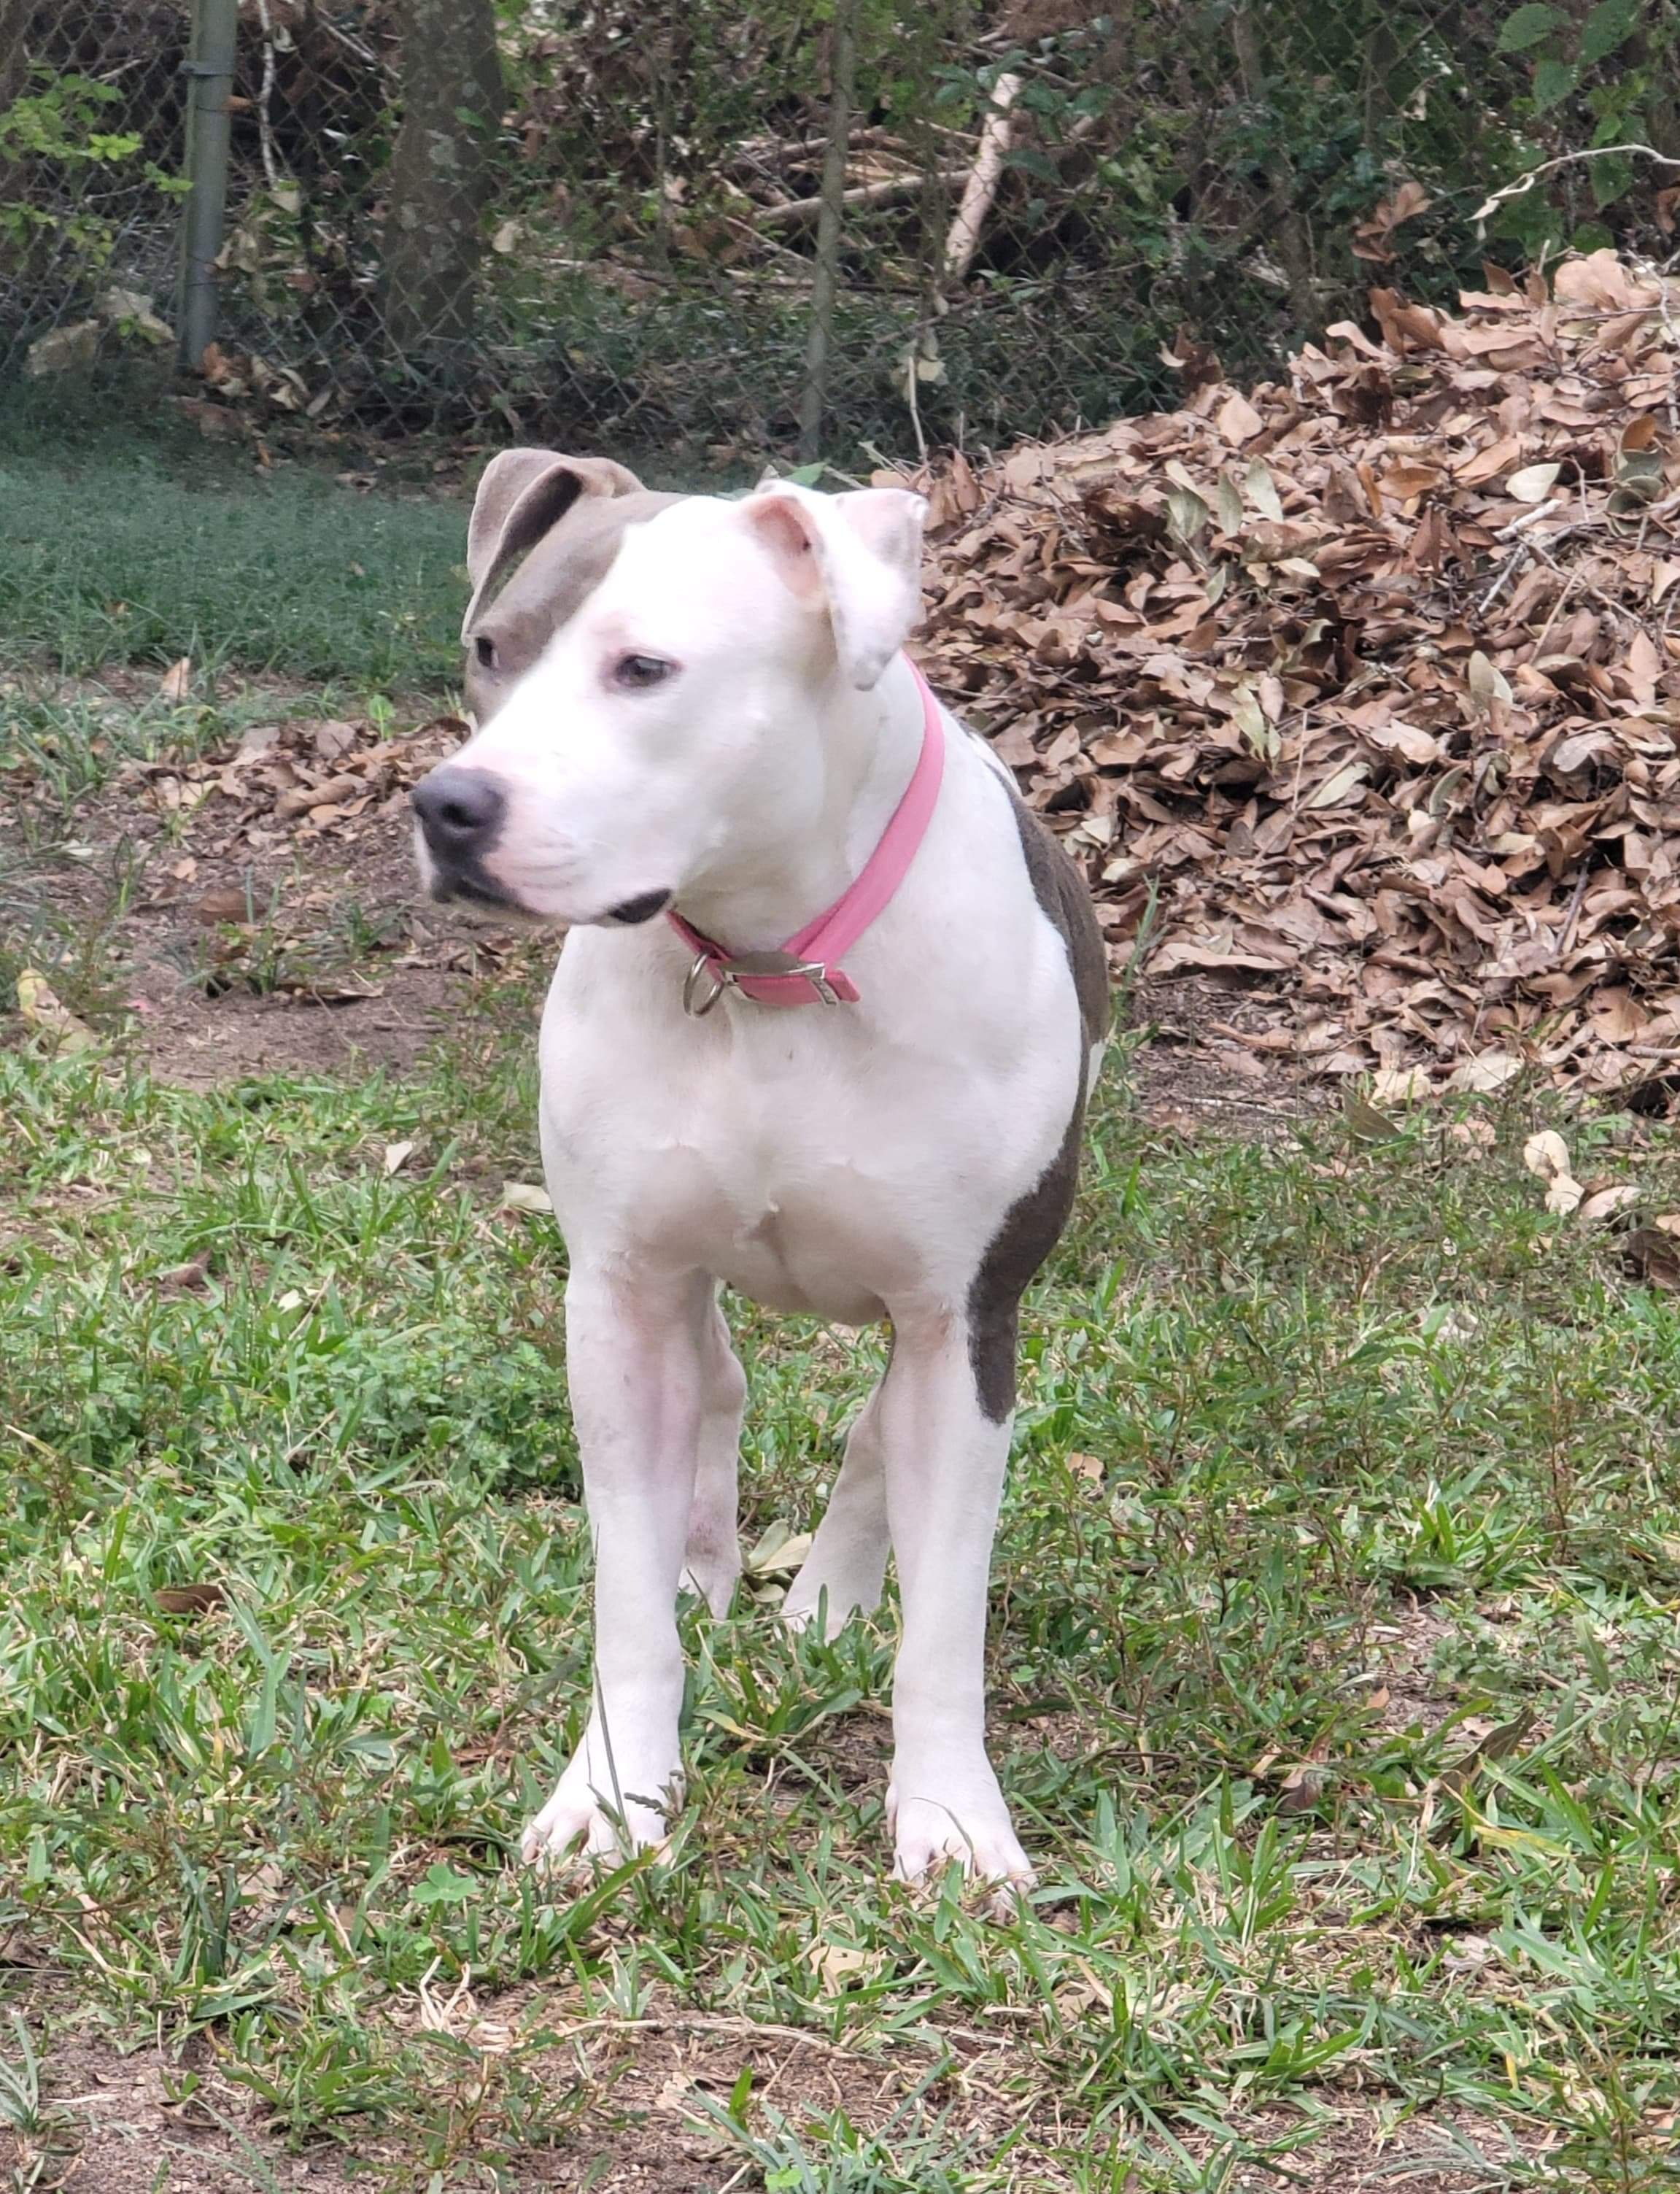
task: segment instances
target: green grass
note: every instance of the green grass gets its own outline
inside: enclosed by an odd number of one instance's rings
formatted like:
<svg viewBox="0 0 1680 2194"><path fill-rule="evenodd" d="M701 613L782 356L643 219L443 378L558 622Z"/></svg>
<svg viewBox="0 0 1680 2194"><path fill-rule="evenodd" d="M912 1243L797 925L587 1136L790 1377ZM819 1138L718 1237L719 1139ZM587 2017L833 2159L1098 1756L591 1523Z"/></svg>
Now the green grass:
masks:
<svg viewBox="0 0 1680 2194"><path fill-rule="evenodd" d="M892 1619L794 1642L750 1599L722 1623L690 1613L689 1788L668 1870L629 1865L580 1896L552 1891L510 1863L520 1824L563 1760L586 1702L588 1558L559 1364L561 1254L549 1222L484 1203L486 1169L531 1177L531 996L513 988L410 1082L261 1081L201 1096L155 1086L113 1053L60 1063L0 1054L0 1415L10 1494L0 1518L0 1925L60 1977L30 2007L43 2059L77 2003L129 2034L212 2032L221 2074L260 2099L278 2136L390 2142L440 2187L555 2145L576 2171L634 2142L643 2108L615 2101L628 2040L669 2030L758 2038L760 2069L805 2031L857 2078L693 2093L687 2113L714 2145L694 2183L802 2189L1234 2188L1270 2153L1308 2174L1354 2109L1454 2130L1475 2185L1669 2185L1680 1996L1676 1892L1680 1323L1671 1303L1623 1282L1610 1249L1545 1214L1511 1113L1487 1150L1423 1119L1377 1145L1315 1125L1264 1149L1153 1133L1115 1087L1099 1114L1079 1223L1032 1306L1018 1456L995 1566L992 1702L1000 1771L1042 1879L1018 1924L989 1921L953 1881L920 1898L886 1883L880 1760ZM752 1382L744 1530L807 1524L878 1352L743 1314ZM1676 1156L1572 1123L1578 1152L1680 1203ZM1421 1606L1415 1715L1373 1706L1379 1664ZM466 1976L496 2045L416 2027L414 2007ZM155 1595L187 1583L220 1588L219 1608L169 1614ZM208 1284L172 1290L158 1277L199 1256Z"/></svg>
<svg viewBox="0 0 1680 2194"><path fill-rule="evenodd" d="M249 449L234 454L194 445L177 433L78 421L69 434L12 400L0 419L0 666L47 663L75 675L118 662L168 663L190 654L196 663L408 686L455 675L464 579L465 513L460 505L339 487L329 475L284 462L262 476Z"/></svg>

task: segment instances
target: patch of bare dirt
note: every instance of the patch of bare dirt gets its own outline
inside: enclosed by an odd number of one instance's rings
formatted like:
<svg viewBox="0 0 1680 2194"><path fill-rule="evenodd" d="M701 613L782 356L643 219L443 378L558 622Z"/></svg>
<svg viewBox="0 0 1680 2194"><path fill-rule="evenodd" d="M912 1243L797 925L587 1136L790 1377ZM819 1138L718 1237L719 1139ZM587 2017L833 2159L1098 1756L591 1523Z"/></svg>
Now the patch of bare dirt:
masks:
<svg viewBox="0 0 1680 2194"><path fill-rule="evenodd" d="M43 2073L43 2123L33 2134L0 2132L0 2169L10 2169L15 2185L73 2194L250 2194L252 2185L307 2188L310 2194L355 2194L338 2151L322 2145L295 2155L268 2129L249 2091L230 2085L215 2072L213 2049L200 2038L173 2059L149 2045L125 2053L106 2040L68 2032L55 2036Z"/></svg>
<svg viewBox="0 0 1680 2194"><path fill-rule="evenodd" d="M487 2182L561 2190L587 2185L609 2194L708 2194L754 2184L737 2142L717 2120L748 2075L748 2123L763 2137L775 2112L797 2133L839 2112L860 2130L888 2130L912 2093L951 2128L951 2164L1016 2134L1014 2183L1052 2194L1076 2182L1056 2157L1080 2151L1084 2122L1035 2080L1023 2087L1018 2014L978 2007L971 2023L852 2038L691 2008L656 1988L638 2016L592 2015L568 1991L534 1984L479 2000L463 1984L402 1993L388 2010L396 2028L437 2037L436 2070L389 2122L351 2115L336 2122L334 2138L290 2142L253 2091L227 2076L222 2042L213 2028L161 2048L151 2038L129 2049L78 2022L69 2004L34 2000L43 2020L41 2123L27 2135L0 2129L0 2166L23 2185L75 2194L235 2194L253 2186L330 2194L419 2185L421 2129L444 2139L456 2171L482 2168ZM1424 2194L1464 2194L1488 2184L1489 2165L1542 2159L1557 2136L1448 2109L1407 2116L1392 2099L1325 2088L1310 2097L1311 2111L1283 2105L1232 2114L1233 2125L1270 2155L1267 2163L1238 2166L1230 2183L1242 2194L1272 2194L1285 2185L1313 2194L1374 2194L1401 2181ZM1191 2156L1211 2155L1213 2136L1186 2123L1177 2133Z"/></svg>
<svg viewBox="0 0 1680 2194"><path fill-rule="evenodd" d="M1458 1633L1459 1626L1451 1615L1426 1601L1414 1603L1409 1609L1386 1611L1383 1620L1371 1627L1370 1637L1379 1655L1380 1683L1387 1696L1380 1709L1380 1726L1398 1735L1415 1727L1432 1733L1455 1709L1454 1693L1434 1675L1433 1663L1439 1648Z"/></svg>
<svg viewBox="0 0 1680 2194"><path fill-rule="evenodd" d="M1132 1069L1137 1104L1151 1126L1189 1135L1219 1134L1261 1141L1286 1132L1295 1122L1328 1110L1335 1100L1324 1083L1306 1074L1292 1055L1293 1045L1276 1028L1275 1001L1258 1001L1212 977L1169 976L1138 982L1131 1002L1131 1020L1148 1035L1133 1055Z"/></svg>
<svg viewBox="0 0 1680 2194"><path fill-rule="evenodd" d="M1499 2123L1457 2108L1402 2116L1392 2107L1325 2092L1315 2099L1329 2115L1316 2128L1316 2137L1276 2155L1274 2169L1240 2168L1231 2182L1235 2194L1275 2194L1286 2186L1301 2194L1392 2194L1399 2187L1412 2194L1485 2194L1488 2187L1509 2185L1515 2168L1523 2171L1522 2184L1533 2184L1527 2173L1545 2159L1551 2138L1538 2129ZM1286 2139L1290 2114L1279 2108L1266 2114L1252 2130L1256 2138ZM1571 2182L1559 2175L1559 2188Z"/></svg>
<svg viewBox="0 0 1680 2194"><path fill-rule="evenodd" d="M27 879L37 911L72 961L80 956L107 1012L129 1014L146 1063L161 1077L201 1088L256 1073L321 1073L349 1065L404 1070L447 1027L474 980L530 950L525 934L422 901L412 853L409 788L465 733L458 719L434 717L404 732L366 721L284 716L285 692L276 688L277 720L198 758L132 765L77 810L66 850L39 863ZM138 699L132 679L113 679L107 698Z"/></svg>

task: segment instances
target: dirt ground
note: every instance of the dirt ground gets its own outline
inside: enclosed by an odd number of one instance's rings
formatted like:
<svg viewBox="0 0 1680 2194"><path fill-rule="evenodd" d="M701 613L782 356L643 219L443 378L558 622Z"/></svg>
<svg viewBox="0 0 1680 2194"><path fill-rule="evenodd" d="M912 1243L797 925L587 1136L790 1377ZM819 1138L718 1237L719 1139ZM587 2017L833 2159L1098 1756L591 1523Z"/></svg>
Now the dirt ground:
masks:
<svg viewBox="0 0 1680 2194"><path fill-rule="evenodd" d="M576 2128L542 2147L498 2151L499 2179L473 2170L469 2106L451 2185L592 2190L592 2194L712 2194L757 2182L732 2143L707 2122L708 2103L721 2111L743 2071L751 2069L754 2097L795 2116L843 2108L854 2125L880 2124L930 2070L930 2054L907 2040L892 2056L860 2057L811 2034L675 2013L636 2022L583 2021L520 2053L521 2073L564 2108L569 2095L588 2100ZM148 2045L125 2053L96 2034L70 2037L60 2031L47 2083L48 2128L31 2139L0 2133L0 2162L17 2186L71 2194L245 2194L245 2190L310 2189L310 2194L353 2194L358 2187L425 2185L427 2177L398 2130L370 2136L353 2119L343 2145L318 2141L294 2149L252 2094L221 2076L214 2036L203 2032L167 2050ZM1455 2139L1497 2158L1507 2147L1503 2128L1463 2111L1396 2123L1381 2105L1342 2096L1334 2134L1277 2154L1274 2168L1241 2168L1228 2183L1233 2194L1373 2194L1402 2180L1415 2194L1465 2194L1488 2184L1486 2169L1454 2155ZM1002 2139L1016 2122L1000 2080L1011 2045L1006 2031L952 2035L956 2066L926 2092L967 2138ZM530 2025L530 1995L467 2009L460 2038L479 2052L473 2082L481 2097L497 2084L509 2038ZM1295 2116L1276 2110L1254 2114L1246 2129L1257 2141L1286 2141ZM1060 2130L1047 2120L1039 2130L1052 2141ZM1207 2145L1189 2134L1184 2145L1193 2155Z"/></svg>

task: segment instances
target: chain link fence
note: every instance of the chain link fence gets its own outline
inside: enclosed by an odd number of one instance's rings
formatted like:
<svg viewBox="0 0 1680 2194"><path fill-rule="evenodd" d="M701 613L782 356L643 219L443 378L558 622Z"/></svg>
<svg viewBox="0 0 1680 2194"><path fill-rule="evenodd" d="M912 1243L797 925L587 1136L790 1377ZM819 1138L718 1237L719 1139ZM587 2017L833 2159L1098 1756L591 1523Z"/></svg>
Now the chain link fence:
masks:
<svg viewBox="0 0 1680 2194"><path fill-rule="evenodd" d="M215 333L188 307L185 364L202 382L187 401L263 428L387 437L431 431L605 445L675 475L821 448L843 464L1009 442L1178 399L1184 367L1262 376L1292 344L1363 307L1373 279L1428 297L1480 282L1480 262L1616 241L1666 251L1671 169L1616 145L1677 153L1674 0L1145 0L1104 15L1051 0L892 10L869 0L834 0L823 20L783 0L554 5L548 0L237 0L176 5L160 0L0 0L0 377L174 368L181 344L182 233L215 192ZM228 9L232 78L198 92L229 118L225 186L186 146L189 70L216 6ZM1476 213L1498 187L1566 153L1568 160L1479 225Z"/></svg>

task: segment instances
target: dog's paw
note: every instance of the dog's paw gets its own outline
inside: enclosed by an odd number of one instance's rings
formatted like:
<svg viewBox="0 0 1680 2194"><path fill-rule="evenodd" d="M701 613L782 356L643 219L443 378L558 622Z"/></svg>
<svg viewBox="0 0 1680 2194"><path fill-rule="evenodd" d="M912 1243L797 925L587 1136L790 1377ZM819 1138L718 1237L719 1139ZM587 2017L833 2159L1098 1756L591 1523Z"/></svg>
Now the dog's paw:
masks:
<svg viewBox="0 0 1680 2194"><path fill-rule="evenodd" d="M691 1543L685 1555L681 1587L697 1594L705 1601L713 1617L721 1621L729 1613L742 1568L738 1548L733 1546L721 1550Z"/></svg>
<svg viewBox="0 0 1680 2194"><path fill-rule="evenodd" d="M616 1864L645 1849L663 1850L668 1837L662 1812L631 1793L624 1795L622 1806L609 1795L591 1789L582 1752L567 1768L550 1800L525 1829L519 1850L525 1864L551 1868L568 1860L602 1860Z"/></svg>
<svg viewBox="0 0 1680 2194"><path fill-rule="evenodd" d="M1018 1897L1031 1887L1036 1877L1016 1836L1000 1796L978 1795L968 1805L916 1796L900 1801L893 1788L887 1793L887 1817L895 1843L894 1877L911 1884L940 1874L954 1860L969 1879L996 1886L992 1906L1005 1917Z"/></svg>

